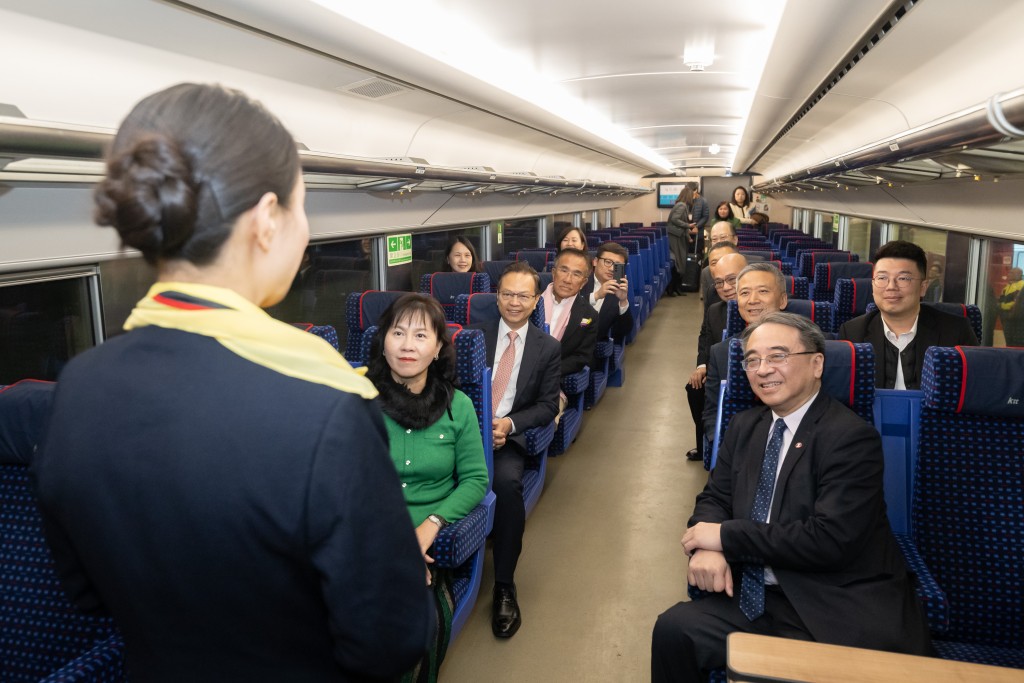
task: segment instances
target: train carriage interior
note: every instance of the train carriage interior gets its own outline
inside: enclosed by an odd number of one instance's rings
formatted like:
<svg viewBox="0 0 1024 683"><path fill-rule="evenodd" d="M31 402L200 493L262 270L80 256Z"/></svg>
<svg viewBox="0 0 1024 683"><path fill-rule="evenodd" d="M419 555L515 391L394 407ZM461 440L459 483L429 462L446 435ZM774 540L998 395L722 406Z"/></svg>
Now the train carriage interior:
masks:
<svg viewBox="0 0 1024 683"><path fill-rule="evenodd" d="M739 247L775 263L785 272L792 305L835 340L843 323L873 309L871 263L879 246L900 239L923 248L928 262L926 304L968 318L980 346L995 353L1009 404L989 416L968 394L968 367L989 367L991 356L939 353L927 358L923 391L878 390L858 403L881 436L886 458L885 495L892 529L929 585L919 590L939 659L988 665L987 680L1018 680L1024 668L1024 533L1019 506L1024 498L1024 364L1024 298L1018 285L1024 265L1024 83L1014 67L1024 62L1024 0L775 0L539 2L268 0L0 0L0 34L7 58L0 75L0 387L30 379L56 383L69 360L115 336L156 277L154 269L93 220L93 188L105 173L104 154L127 111L142 97L179 82L217 83L244 91L281 119L298 144L311 237L291 289L269 315L325 336L352 364L359 364L372 320L365 292L435 292L430 275L445 270L448 245L458 236L473 245L483 275L441 300L454 330L471 317L472 300L490 301L506 263L528 259L549 283L560 232L579 227L592 251L605 240L626 246L633 330L622 340L604 339L587 372L561 386L572 402L565 425L533 436L529 517L517 580L524 627L510 642L491 636L491 553L462 566L470 590L440 674L445 681L635 681L650 677L652 628L659 613L687 596L687 559L678 543L717 452L717 440L696 444L683 390L695 365L704 309L699 291L669 298L672 264L667 222L678 194L696 187L712 211L742 186L765 225L739 227ZM0 680L44 680L83 653L63 650L26 665L48 636L12 625L22 618L18 550L5 540L0 552L0 626L15 645L1 645ZM984 535L960 520L936 522L954 476L969 505L987 505L974 491L998 480L993 508L1005 533ZM953 551L933 525L953 524L972 540L976 562L992 561L991 581L1014 587L997 599L979 599L964 566L942 560ZM945 454L961 465L970 457L928 431L947 420L954 430L995 430L1008 449L977 450L985 475L946 474ZM7 528L25 504L23 470L2 461L3 538L26 532ZM935 374L962 372L964 395L949 409ZM120 657L115 636L91 636ZM737 383L725 384L722 400L737 401ZM745 325L732 308L729 335ZM703 449L703 462L685 458L692 448Z"/></svg>

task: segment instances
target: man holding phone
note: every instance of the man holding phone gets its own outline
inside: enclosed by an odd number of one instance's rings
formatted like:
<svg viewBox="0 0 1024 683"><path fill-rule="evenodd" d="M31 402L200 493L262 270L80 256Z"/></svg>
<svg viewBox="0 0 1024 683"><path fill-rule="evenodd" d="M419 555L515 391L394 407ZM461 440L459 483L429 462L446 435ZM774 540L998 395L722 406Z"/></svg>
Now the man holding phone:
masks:
<svg viewBox="0 0 1024 683"><path fill-rule="evenodd" d="M628 281L625 274L625 268L628 261L628 252L625 247L614 242L606 242L599 245L596 256L593 260L593 277L583 287L580 293L587 296L590 304L598 311L598 340L606 338L610 332L615 341L622 341L633 328L633 319L628 298Z"/></svg>

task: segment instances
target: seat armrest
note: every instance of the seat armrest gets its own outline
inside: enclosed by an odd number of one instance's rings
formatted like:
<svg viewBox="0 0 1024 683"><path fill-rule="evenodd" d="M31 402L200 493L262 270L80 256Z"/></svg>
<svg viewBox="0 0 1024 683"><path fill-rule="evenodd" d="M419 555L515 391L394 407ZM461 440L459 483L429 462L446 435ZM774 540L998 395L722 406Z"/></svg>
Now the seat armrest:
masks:
<svg viewBox="0 0 1024 683"><path fill-rule="evenodd" d="M486 505L488 501L486 497L484 503L478 505L464 518L447 526L438 533L431 548L436 567L453 569L462 565L483 545L490 530L487 523L489 517ZM490 502L493 506L494 495L489 493Z"/></svg>
<svg viewBox="0 0 1024 683"><path fill-rule="evenodd" d="M534 456L539 456L545 453L550 445L554 437L556 426L553 422L546 425L529 429L523 432L527 446L528 454Z"/></svg>
<svg viewBox="0 0 1024 683"><path fill-rule="evenodd" d="M561 387L563 392L569 396L581 393L586 389L589 383L590 371L589 367L585 367L578 372L567 375L563 375L561 379Z"/></svg>
<svg viewBox="0 0 1024 683"><path fill-rule="evenodd" d="M936 635L945 633L949 625L949 605L947 597L933 577L910 536L905 534L894 534L909 571L914 579L915 589L923 607L931 632Z"/></svg>

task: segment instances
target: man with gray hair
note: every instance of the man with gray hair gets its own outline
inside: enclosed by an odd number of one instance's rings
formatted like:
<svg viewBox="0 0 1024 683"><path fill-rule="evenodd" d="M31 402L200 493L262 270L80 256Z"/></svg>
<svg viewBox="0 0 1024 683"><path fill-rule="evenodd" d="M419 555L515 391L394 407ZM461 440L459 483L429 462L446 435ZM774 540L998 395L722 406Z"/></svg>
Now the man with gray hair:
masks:
<svg viewBox="0 0 1024 683"><path fill-rule="evenodd" d="M702 681L709 670L724 666L728 633L740 631L856 647L924 655L930 651L928 629L887 518L883 492L883 455L880 437L872 426L821 390L825 344L821 331L809 319L778 311L749 326L743 334L743 372L763 405L739 413L730 423L708 483L699 496L681 543L689 559L688 583L712 595L677 604L659 616L652 637L652 681Z"/></svg>
<svg viewBox="0 0 1024 683"><path fill-rule="evenodd" d="M774 264L762 262L748 264L737 276L736 289L737 308L746 325L754 324L766 315L786 308L788 301L785 278ZM703 417L705 436L712 445L714 441L721 380L727 378L729 339L712 344L708 358Z"/></svg>

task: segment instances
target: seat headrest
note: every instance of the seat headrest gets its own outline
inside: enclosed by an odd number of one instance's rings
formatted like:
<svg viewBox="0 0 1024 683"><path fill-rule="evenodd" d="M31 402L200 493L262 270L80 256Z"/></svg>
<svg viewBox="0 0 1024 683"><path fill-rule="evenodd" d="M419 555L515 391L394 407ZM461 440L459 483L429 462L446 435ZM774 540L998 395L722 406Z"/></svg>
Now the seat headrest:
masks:
<svg viewBox="0 0 1024 683"><path fill-rule="evenodd" d="M35 380L22 380L0 390L0 464L30 464L36 447L44 434L51 414L55 383Z"/></svg>
<svg viewBox="0 0 1024 683"><path fill-rule="evenodd" d="M402 292L367 290L360 296L359 323L360 329L364 330L370 326L376 325L384 311L396 300L408 292Z"/></svg>
<svg viewBox="0 0 1024 683"><path fill-rule="evenodd" d="M490 279L488 273L474 273L437 272L430 275L430 295L446 304L453 304L457 295L470 293L475 291L484 292L490 292Z"/></svg>
<svg viewBox="0 0 1024 683"><path fill-rule="evenodd" d="M457 373L462 385L479 383L481 374L486 368L486 346L483 331L472 329L464 329L460 327L459 331L453 334L453 344L456 350L457 362Z"/></svg>
<svg viewBox="0 0 1024 683"><path fill-rule="evenodd" d="M1024 349L1006 348L958 347L931 347L926 351L922 381L925 407L942 412L972 414L1024 419Z"/></svg>

